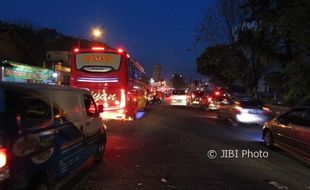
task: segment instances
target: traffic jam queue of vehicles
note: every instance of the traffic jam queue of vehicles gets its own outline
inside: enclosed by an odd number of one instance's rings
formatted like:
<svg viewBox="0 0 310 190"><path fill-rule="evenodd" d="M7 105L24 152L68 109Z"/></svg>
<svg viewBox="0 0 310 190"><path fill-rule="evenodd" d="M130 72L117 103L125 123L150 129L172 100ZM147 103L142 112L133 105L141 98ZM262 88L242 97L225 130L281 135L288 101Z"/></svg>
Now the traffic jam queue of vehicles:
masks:
<svg viewBox="0 0 310 190"><path fill-rule="evenodd" d="M72 176L79 171L93 159L97 162L101 161L104 153L106 141L106 128L100 117L100 112L103 110L98 110L94 100L89 91L70 87L23 83L5 82L0 82L0 190L19 190L23 189L32 190L37 190L41 189L52 190L59 188L60 184L64 184Z"/></svg>
<svg viewBox="0 0 310 190"><path fill-rule="evenodd" d="M93 96L98 106L102 106L104 111L101 115L103 119L130 120L135 119L136 113L144 108L147 102L147 87L148 81L144 69L138 62L133 60L123 49L117 49L101 47L93 47L90 49L73 49L70 77L70 86L74 87L83 88L89 90Z"/></svg>

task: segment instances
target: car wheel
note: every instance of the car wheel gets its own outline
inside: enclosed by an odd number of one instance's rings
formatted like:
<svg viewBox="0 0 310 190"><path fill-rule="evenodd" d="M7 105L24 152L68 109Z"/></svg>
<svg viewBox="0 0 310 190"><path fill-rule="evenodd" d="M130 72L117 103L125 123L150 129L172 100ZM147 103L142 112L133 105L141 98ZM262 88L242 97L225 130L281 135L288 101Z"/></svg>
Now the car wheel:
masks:
<svg viewBox="0 0 310 190"><path fill-rule="evenodd" d="M272 133L268 130L266 130L264 134L264 139L263 137L265 145L268 147L273 147L273 137Z"/></svg>
<svg viewBox="0 0 310 190"><path fill-rule="evenodd" d="M96 153L94 157L94 159L96 163L100 163L102 161L105 150L105 145L103 141L104 140L100 140L97 146L97 149Z"/></svg>

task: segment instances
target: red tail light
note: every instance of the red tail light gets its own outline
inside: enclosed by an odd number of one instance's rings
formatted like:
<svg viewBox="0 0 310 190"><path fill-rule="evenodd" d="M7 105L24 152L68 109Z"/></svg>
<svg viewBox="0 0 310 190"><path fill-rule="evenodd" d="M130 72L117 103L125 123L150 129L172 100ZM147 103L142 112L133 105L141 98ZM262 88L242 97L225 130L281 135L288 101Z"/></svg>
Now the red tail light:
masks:
<svg viewBox="0 0 310 190"><path fill-rule="evenodd" d="M236 114L241 114L242 110L242 107L238 106L235 107Z"/></svg>
<svg viewBox="0 0 310 190"><path fill-rule="evenodd" d="M94 51L99 50L105 50L105 48L103 47L92 47L92 50L96 50Z"/></svg>
<svg viewBox="0 0 310 190"><path fill-rule="evenodd" d="M126 97L125 90L123 89L121 89L121 97L120 104L120 108L124 108L126 105Z"/></svg>
<svg viewBox="0 0 310 190"><path fill-rule="evenodd" d="M0 168L1 168L7 165L7 150L4 148L0 148Z"/></svg>
<svg viewBox="0 0 310 190"><path fill-rule="evenodd" d="M269 114L271 112L269 108L267 107L263 107L263 113L265 114Z"/></svg>
<svg viewBox="0 0 310 190"><path fill-rule="evenodd" d="M217 96L221 95L220 94L219 90L218 92L217 90L214 94Z"/></svg>
<svg viewBox="0 0 310 190"><path fill-rule="evenodd" d="M213 101L212 100L211 96L210 98L209 96L207 100L209 101L207 102L209 102Z"/></svg>

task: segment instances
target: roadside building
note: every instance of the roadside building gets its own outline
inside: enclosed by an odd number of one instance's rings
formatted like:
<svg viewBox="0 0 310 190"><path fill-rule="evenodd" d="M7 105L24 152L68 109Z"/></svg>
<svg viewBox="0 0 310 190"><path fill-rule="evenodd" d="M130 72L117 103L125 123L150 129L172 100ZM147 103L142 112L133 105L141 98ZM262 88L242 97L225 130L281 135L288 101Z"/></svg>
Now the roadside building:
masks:
<svg viewBox="0 0 310 190"><path fill-rule="evenodd" d="M152 71L153 77L152 77L154 81L155 82L159 82L161 78L161 66L159 65L154 65L153 68L153 73Z"/></svg>
<svg viewBox="0 0 310 190"><path fill-rule="evenodd" d="M71 56L71 52L69 51L48 51L46 55L46 67L54 69L53 70L57 76L57 84L62 85L69 85L70 77L70 70Z"/></svg>

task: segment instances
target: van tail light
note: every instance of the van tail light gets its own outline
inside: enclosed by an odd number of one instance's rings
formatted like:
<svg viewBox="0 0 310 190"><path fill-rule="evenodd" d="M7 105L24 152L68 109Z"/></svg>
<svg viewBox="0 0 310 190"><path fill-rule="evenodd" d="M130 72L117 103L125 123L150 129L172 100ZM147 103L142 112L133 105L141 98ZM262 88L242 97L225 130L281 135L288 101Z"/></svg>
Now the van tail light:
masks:
<svg viewBox="0 0 310 190"><path fill-rule="evenodd" d="M5 148L0 148L0 169L7 165L8 158L7 151Z"/></svg>
<svg viewBox="0 0 310 190"><path fill-rule="evenodd" d="M126 104L126 97L125 90L123 89L121 89L121 95L120 104L119 108L125 108Z"/></svg>
<svg viewBox="0 0 310 190"><path fill-rule="evenodd" d="M236 106L235 109L236 114L241 114L241 113L243 109L242 107L238 106Z"/></svg>

